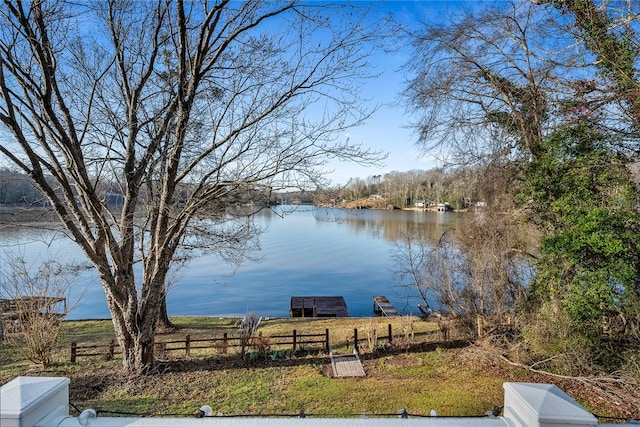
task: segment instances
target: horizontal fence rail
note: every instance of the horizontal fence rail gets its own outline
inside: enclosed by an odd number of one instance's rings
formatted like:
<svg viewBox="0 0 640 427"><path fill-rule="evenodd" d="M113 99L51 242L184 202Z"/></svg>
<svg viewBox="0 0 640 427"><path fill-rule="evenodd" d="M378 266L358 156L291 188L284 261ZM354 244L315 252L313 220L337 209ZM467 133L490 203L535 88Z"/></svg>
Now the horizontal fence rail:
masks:
<svg viewBox="0 0 640 427"><path fill-rule="evenodd" d="M72 363L76 363L78 357L105 356L109 358L114 358L116 346L120 350L119 346L114 339L107 345L92 345L78 346L75 341L71 343L70 362ZM106 351L98 351L103 349L106 349Z"/></svg>

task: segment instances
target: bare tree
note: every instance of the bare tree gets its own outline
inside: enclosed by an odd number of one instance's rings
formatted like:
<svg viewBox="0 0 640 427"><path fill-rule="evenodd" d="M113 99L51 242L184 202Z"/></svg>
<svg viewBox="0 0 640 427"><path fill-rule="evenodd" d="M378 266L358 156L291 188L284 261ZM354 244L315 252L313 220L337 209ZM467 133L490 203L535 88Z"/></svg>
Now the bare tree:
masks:
<svg viewBox="0 0 640 427"><path fill-rule="evenodd" d="M246 242L256 231L248 217L230 217L225 208L248 194L263 194L266 201L272 189L309 186L321 181L320 166L334 158L372 163L382 156L337 138L340 132L368 118L358 96L357 83L370 72L366 59L375 32L356 9L297 4L293 2L163 1L132 2L116 0L95 3L7 1L0 9L0 120L12 136L0 144L1 155L30 176L45 195L69 234L97 269L122 351L125 371L134 374L146 373L154 366L153 343L170 263L183 251L202 247L232 259L246 255ZM104 182L117 183L123 198L122 208L114 213L105 205ZM141 263L139 278L133 265Z"/></svg>
<svg viewBox="0 0 640 427"><path fill-rule="evenodd" d="M547 60L541 48L545 41L546 23L530 3L513 0L487 10L479 8L460 17L452 17L450 21L423 24L418 31L410 35L415 47L415 53L406 67L415 75L408 83L406 95L410 108L420 115L417 125L420 137L419 141L425 150L442 150L447 161L468 164L491 159L513 159L522 156L536 156L540 150L540 140L549 124L550 96L551 90L560 97L563 93L555 84L556 64Z"/></svg>
<svg viewBox="0 0 640 427"><path fill-rule="evenodd" d="M589 68L598 70L599 79L577 80L575 87L577 91L602 93L596 103L592 102L587 107L591 109L614 105L616 109L616 118L608 117L609 125L617 122L623 131L636 130L640 127L640 81L637 76L640 38L639 26L640 7L635 1L620 2L588 0L532 0L533 4L550 4L564 15L569 15L571 19L568 24L566 19L557 20L566 24L561 28L573 37L582 48L595 57L595 61L589 61ZM545 13L553 12L552 8L546 8Z"/></svg>
<svg viewBox="0 0 640 427"><path fill-rule="evenodd" d="M510 0L491 6L481 7L436 23L424 23L410 35L415 51L406 69L414 75L408 82L406 96L409 107L418 114L419 141L425 150L441 150L448 161L465 164L500 159L528 161L539 157L543 138L559 127L583 117L601 127L605 133L616 132L623 149L637 150L635 142L640 115L640 84L637 77L638 15L638 5L632 2L617 2L589 0Z"/></svg>
<svg viewBox="0 0 640 427"><path fill-rule="evenodd" d="M454 316L459 315L475 314L474 310L467 306L467 298L463 299L463 291L469 289L469 281L463 267L465 255L453 241L452 230L445 230L435 242L418 233L412 234L406 234L403 240L396 243L392 256L395 266L395 273L399 279L398 288L406 288L408 295L416 291L421 301L420 305L421 311L427 313L435 311Z"/></svg>
<svg viewBox="0 0 640 427"><path fill-rule="evenodd" d="M438 310L454 316L503 316L511 314L526 300L526 284L531 278L528 261L535 257L534 250L538 245L535 230L522 221L522 214L511 207L507 199L489 207L468 213L457 227L444 231L436 242L416 232L397 243L393 255L400 286L418 294L425 309Z"/></svg>

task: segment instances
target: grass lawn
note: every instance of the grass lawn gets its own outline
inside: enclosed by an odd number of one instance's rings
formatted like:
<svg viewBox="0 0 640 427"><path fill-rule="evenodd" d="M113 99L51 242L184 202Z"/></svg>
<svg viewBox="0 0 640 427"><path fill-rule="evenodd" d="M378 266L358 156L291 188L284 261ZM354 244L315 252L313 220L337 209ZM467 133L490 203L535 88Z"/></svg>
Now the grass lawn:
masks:
<svg viewBox="0 0 640 427"><path fill-rule="evenodd" d="M329 332L333 351L351 351L346 345L356 327L365 346L373 336L386 336L389 321L396 337L394 346L378 345L375 352L363 351L362 357L366 378L332 378L329 360L326 354L306 351L301 357L282 357L277 359L241 360L234 348L223 354L213 349L197 351L189 357L179 351L163 356L156 372L144 377L132 378L122 375L120 359L107 360L100 356L81 358L74 364L69 362L70 345L73 340L80 344L105 345L114 337L110 321L64 321L61 342L50 367L45 370L23 359L18 349L4 343L0 349L0 385L19 375L65 376L71 378L70 402L81 410L91 407L99 410L151 415L193 415L201 405L210 405L214 411L229 415L293 415L303 410L310 415L339 416L396 414L403 408L411 414L428 414L434 408L439 415L481 415L503 404L503 381L554 382L550 377L534 376L524 370L497 364L495 360L485 359L464 345L449 349L445 343L418 344L419 338L436 330L438 325L418 320L396 319L347 318L343 319L275 319L264 321L259 329L265 336L291 333L294 328L300 334ZM194 338L234 333L238 319L206 317L182 317L173 319L178 327L175 331L158 333L157 341L184 339L188 333ZM566 383L557 384L595 412L606 415L617 415L609 404L579 393Z"/></svg>

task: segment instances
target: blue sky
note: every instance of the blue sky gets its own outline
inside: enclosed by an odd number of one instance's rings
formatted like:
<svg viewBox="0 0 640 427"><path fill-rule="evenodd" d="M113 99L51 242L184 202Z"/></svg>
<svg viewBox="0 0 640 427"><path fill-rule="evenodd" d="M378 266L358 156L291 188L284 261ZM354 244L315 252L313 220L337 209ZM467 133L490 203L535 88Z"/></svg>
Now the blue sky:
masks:
<svg viewBox="0 0 640 427"><path fill-rule="evenodd" d="M377 67L382 74L365 85L366 97L371 99L371 104L380 107L364 126L350 129L344 136L352 142L377 150L388 152L389 156L383 168L364 167L351 163L331 163L327 168L335 170L328 175L334 185L346 184L350 178L365 178L394 171L406 171L414 169L430 169L441 165L432 154L420 151L415 145L417 138L415 130L411 128L412 118L407 113L400 97L405 86L406 74L401 68L408 60L412 52L407 45L405 49L401 46L391 52L383 52L371 58L371 62ZM396 20L407 26L413 26L420 21L443 20L450 14L460 10L480 5L482 2L476 0L440 1L431 0L411 1L399 1L389 0L371 2L372 7L378 8L380 13L392 13Z"/></svg>

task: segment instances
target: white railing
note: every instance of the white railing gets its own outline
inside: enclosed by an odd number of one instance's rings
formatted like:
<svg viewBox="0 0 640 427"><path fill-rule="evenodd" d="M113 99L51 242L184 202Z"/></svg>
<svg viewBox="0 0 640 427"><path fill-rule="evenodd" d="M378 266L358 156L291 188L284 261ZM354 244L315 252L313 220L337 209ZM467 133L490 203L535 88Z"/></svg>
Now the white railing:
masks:
<svg viewBox="0 0 640 427"><path fill-rule="evenodd" d="M18 377L0 388L0 427L63 427L80 426L103 427L147 426L162 427L167 426L250 427L256 426L275 427L303 426L308 427L327 427L331 426L358 427L426 427L430 426L545 427L583 427L599 425L596 418L565 393L554 385L525 383L505 383L504 412L503 417L436 417L420 418L399 416L395 418L298 418L220 417L210 416L186 418L128 418L96 416L96 412L90 409L84 411L77 417L69 416L69 379L60 377ZM204 411L209 412L211 408L203 407Z"/></svg>

